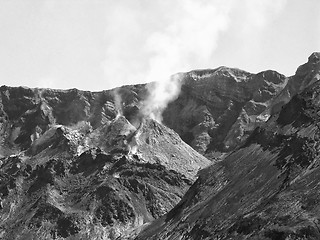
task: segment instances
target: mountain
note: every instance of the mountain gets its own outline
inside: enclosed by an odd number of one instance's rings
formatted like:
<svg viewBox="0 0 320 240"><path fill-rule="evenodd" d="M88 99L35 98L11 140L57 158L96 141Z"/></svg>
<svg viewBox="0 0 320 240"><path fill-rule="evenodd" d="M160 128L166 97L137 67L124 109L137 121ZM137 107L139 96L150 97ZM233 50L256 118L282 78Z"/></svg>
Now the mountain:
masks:
<svg viewBox="0 0 320 240"><path fill-rule="evenodd" d="M226 67L180 73L181 93L164 109L162 122L155 121L143 112L144 104L149 98L150 84L133 85L99 92L92 92L76 90L32 89L25 87L0 86L0 239L122 239L126 237L130 239L212 239L212 235L221 239L236 238L245 239L262 236L268 239L269 234L297 237L305 233L312 237L316 236L316 212L316 197L317 141L317 86L319 78L319 53L313 53L305 65L300 66L294 76L288 77L273 71L267 71L256 74ZM271 222L277 213L284 222ZM304 210L296 209L300 204L307 204ZM293 198L297 205L288 204Z"/></svg>
<svg viewBox="0 0 320 240"><path fill-rule="evenodd" d="M90 110L95 108L88 100L92 95L86 92L81 94L74 90L64 92L47 90L40 95L36 90L21 88L9 88L2 94L8 97L3 99L13 104L3 105L4 119L2 154L8 154L2 158L0 171L1 215L0 234L2 239L47 239L66 238L72 236L76 239L87 239L114 238L126 231L157 218L171 209L180 199L194 180L198 170L211 162L198 153L180 139L174 131L148 118L142 119L140 125L137 129L123 115L116 116L111 104L104 104L107 113L90 114ZM28 95L20 94L20 91L28 93ZM87 117L93 122L86 121ZM88 109L81 109L84 105ZM95 122L97 127L93 128Z"/></svg>
<svg viewBox="0 0 320 240"><path fill-rule="evenodd" d="M289 239L320 239L320 213L319 202L320 192L319 183L319 155L320 85L320 53L315 53L310 56L308 63L299 67L295 76L290 79L292 85L287 85L285 89L287 93L293 89L298 92L280 110L272 114L266 123L256 128L243 145L233 151L221 161L216 162L200 172L199 177L177 205L168 213L144 228L144 229L135 239L263 239L282 240ZM294 84L299 80L303 83L307 82L304 88L295 88Z"/></svg>
<svg viewBox="0 0 320 240"><path fill-rule="evenodd" d="M224 67L220 67L216 69L198 70L178 74L182 82L181 91L178 97L171 102L163 112L163 124L177 132L183 140L200 153L206 155L209 159L214 159L213 155L232 151L237 146L243 143L256 127L265 122L272 113L276 112L296 94L300 92L319 78L313 71L313 61L316 61L318 55L314 52L307 63L299 67L295 75L291 77L287 77L274 71L269 70L255 74L249 73L242 70ZM148 99L148 84L125 86L116 89L99 92L82 91L75 89L65 90L17 88L4 86L0 87L1 96L0 101L0 128L1 132L0 157L27 149L38 135L42 135L48 129L48 125L57 124L68 126L75 125L86 121L94 130L104 124L109 124L117 115L119 111L134 125L136 120L140 118L142 103ZM116 98L120 98L121 103L117 103Z"/></svg>
<svg viewBox="0 0 320 240"><path fill-rule="evenodd" d="M222 152L230 152L245 141L255 128L266 121L270 115L276 112L296 94L300 92L315 81L319 80L319 76L314 72L313 63L318 58L318 54L314 53L309 58L307 63L299 67L295 75L291 77L287 77L274 71L269 70L255 74L248 73L242 70L223 67L211 70L202 70L192 71L184 74L184 83L180 95L176 100L169 104L163 115L165 124L176 131L182 138L186 142L199 152L209 157L213 153Z"/></svg>

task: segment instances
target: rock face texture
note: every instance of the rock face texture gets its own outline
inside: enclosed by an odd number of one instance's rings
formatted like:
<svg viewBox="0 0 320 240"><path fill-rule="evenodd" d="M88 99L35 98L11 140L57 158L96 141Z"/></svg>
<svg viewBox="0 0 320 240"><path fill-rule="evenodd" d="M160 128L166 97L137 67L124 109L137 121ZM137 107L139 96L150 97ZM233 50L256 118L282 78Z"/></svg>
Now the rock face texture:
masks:
<svg viewBox="0 0 320 240"><path fill-rule="evenodd" d="M222 67L211 70L197 70L186 73L179 74L182 78L181 92L178 98L170 103L163 113L163 123L178 133L183 140L200 153L204 154L210 158L214 153L229 152L245 141L255 128L265 122L272 113L280 111L281 107L295 95L320 78L315 67L318 57L318 53L314 53L309 58L308 62L299 67L295 75L290 78L270 70L256 74L252 74L241 70ZM148 86L142 85L124 86L118 89L99 92L86 92L75 89L67 90L33 89L20 87L14 88L4 86L0 87L0 128L1 134L0 155L4 156L22 150L28 149L34 140L48 130L49 126L54 125L74 126L83 124L92 129L97 129L103 125L108 124L121 112L134 127L138 127L141 116L139 116L142 103L148 97ZM122 101L117 104L117 95Z"/></svg>
<svg viewBox="0 0 320 240"><path fill-rule="evenodd" d="M313 53L304 65L300 66L294 76L286 77L274 71L269 71L253 74L237 69L222 67L211 70L197 70L181 74L181 94L163 111L163 122L159 123L144 115L141 110L148 96L148 85L142 84L99 92L88 92L75 89L61 90L0 87L0 239L216 239L319 239L318 217L318 171L320 95L320 53Z"/></svg>
<svg viewBox="0 0 320 240"><path fill-rule="evenodd" d="M210 161L198 153L180 139L178 133L146 117L136 119L137 109L134 104L138 103L146 90L143 85L125 87L119 91L123 96L122 101L124 117L117 108L113 90L95 93L79 91L75 89L63 91L57 90L1 87L1 103L0 114L1 118L0 173L0 239L55 239L64 238L85 239L114 239L129 230L159 217L174 207L195 179L198 170L209 165Z"/></svg>
<svg viewBox="0 0 320 240"><path fill-rule="evenodd" d="M0 112L1 124L0 122L1 139L0 154L4 156L16 151L25 150L31 146L32 142L42 135L53 125L60 125L77 127L77 125L90 128L97 129L103 125L108 124L117 116L119 110L116 107L114 101L114 91L90 92L80 91L76 89L66 90L36 89L32 89L20 87L16 88L2 86L0 89L1 96L0 101ZM119 92L123 93L123 103L125 110L130 109L131 104L137 104L143 97L146 91L145 87L141 85L124 87Z"/></svg>
<svg viewBox="0 0 320 240"><path fill-rule="evenodd" d="M319 153L320 145L319 141L320 91L320 83L318 79L320 67L319 54L313 54L309 59L309 63L299 68L297 72L304 72L300 81L310 80L305 89L297 89L300 93L294 95L290 101L284 105L280 112L272 114L266 124L257 127L242 146L228 155L224 160L220 161L201 171L197 180L173 210L144 229L136 239L273 239L320 239L320 216L318 200L320 196L319 181ZM291 81L298 80L298 73ZM308 73L302 69L309 67Z"/></svg>
<svg viewBox="0 0 320 240"><path fill-rule="evenodd" d="M1 158L0 178L1 210L0 234L2 239L52 239L73 237L75 239L114 239L127 231L160 217L174 207L192 183L198 170L208 165L210 161L206 159L181 140L175 132L149 119L145 119L140 129L136 129L123 115L119 117L93 131L84 123L69 127L62 125L53 125L38 138L22 153ZM160 147L154 149L156 145Z"/></svg>
<svg viewBox="0 0 320 240"><path fill-rule="evenodd" d="M253 74L237 69L222 67L212 70L199 70L186 73L183 81L182 90L177 100L173 101L164 112L163 116L165 124L176 131L182 138L186 142L199 152L210 157L215 152L229 152L245 141L255 128L265 122L272 113L280 111L281 107L291 99L295 95L320 78L319 73L316 69L315 65L319 57L319 53L314 53L309 58L307 63L299 67L295 75L291 77L287 77L271 70L262 72L257 74Z"/></svg>

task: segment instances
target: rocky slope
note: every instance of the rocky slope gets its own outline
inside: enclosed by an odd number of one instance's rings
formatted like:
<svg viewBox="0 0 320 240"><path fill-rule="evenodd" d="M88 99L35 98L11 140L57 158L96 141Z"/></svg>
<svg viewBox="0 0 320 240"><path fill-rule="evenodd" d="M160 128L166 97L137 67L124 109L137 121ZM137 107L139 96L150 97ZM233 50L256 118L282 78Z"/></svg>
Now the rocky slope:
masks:
<svg viewBox="0 0 320 240"><path fill-rule="evenodd" d="M223 67L211 70L198 70L183 74L181 92L177 99L171 102L163 114L163 124L149 118L140 110L148 96L148 86L143 84L99 92L88 92L75 89L61 90L0 87L0 239L122 239L127 236L132 239L144 227L154 220L152 224L141 232L138 239L156 239L160 238L175 239L211 239L212 236L242 238L260 233L265 237L279 223L270 221L272 216L262 208L274 200L274 212L287 204L277 198L294 184L304 185L303 180L309 176L317 177L312 169L316 169L317 150L317 86L319 78L319 52L310 56L308 62L300 67L294 76L288 78L276 72L269 71L253 74L240 70ZM281 235L291 236L305 227L312 229L311 218L317 224L317 219L308 217L302 225L294 225ZM310 215L316 208L304 211L289 209L289 224L294 214L298 214L294 221L302 221L299 214ZM205 168L211 163L206 157L219 160L219 155L237 148L246 142L245 146L233 152L225 159ZM262 223L268 223L267 228L255 227L251 230L238 230L261 218ZM251 212L259 214L254 218L247 222ZM312 193L316 191L305 186L305 191ZM291 195L284 195L291 201Z"/></svg>
<svg viewBox="0 0 320 240"><path fill-rule="evenodd" d="M198 70L185 73L184 82L181 93L177 100L173 101L164 112L164 123L168 126L176 131L182 138L185 141L198 151L208 156L214 152L228 152L234 149L238 145L243 143L256 127L265 122L272 113L276 112L296 94L300 92L315 81L319 80L320 76L314 68L314 62L318 60L319 55L315 52L309 58L307 63L299 67L295 75L291 77L286 77L274 71L269 70L256 74L252 74L238 69L234 69L223 67L211 70Z"/></svg>
<svg viewBox="0 0 320 240"><path fill-rule="evenodd" d="M183 142L178 135L171 130L150 119L144 119L141 127L137 129L123 116L119 116L108 124L104 124L95 130L90 129L87 124L82 123L72 127L60 125L53 125L38 138L32 142L30 147L23 152L1 158L0 179L1 208L0 213L0 233L1 239L55 239L73 237L72 239L113 239L129 230L159 217L170 210L181 198L193 181L198 170L208 165L209 161Z"/></svg>
<svg viewBox="0 0 320 240"><path fill-rule="evenodd" d="M313 63L318 57L317 53L310 55L308 62L300 67L294 76L287 77L271 70L256 74L252 74L241 70L223 67L211 70L198 70L179 74L182 79L181 92L177 99L170 103L163 113L163 123L178 133L183 140L199 152L211 158L214 152L228 152L245 141L255 128L266 121L272 112L276 112L295 95L320 78L313 69ZM23 88L24 87L13 88L5 86L0 87L0 128L1 134L0 155L4 156L27 149L35 139L47 131L49 125L58 124L68 126L87 123L95 130L104 124L109 124L117 115L119 111L137 128L136 119L141 118L140 112L143 102L148 97L148 85L143 85L126 86L113 90L98 92L88 92L75 89L67 90L35 89Z"/></svg>
<svg viewBox="0 0 320 240"><path fill-rule="evenodd" d="M0 173L0 239L6 239L114 239L127 231L159 217L174 207L195 179L198 170L208 165L211 162L184 143L174 131L151 119L140 116L136 105L147 91L144 85L124 87L118 91L122 94L122 107L117 105L114 91L106 91L94 93L75 90L60 90L1 87L1 103L0 114L1 118Z"/></svg>
<svg viewBox="0 0 320 240"><path fill-rule="evenodd" d="M256 128L242 147L229 154L224 160L220 161L201 171L198 179L192 186L174 209L150 225L146 226L136 239L259 239L285 240L290 239L320 239L320 234L319 183L319 154L320 86L319 78L320 70L320 53L311 55L308 63L299 68L296 75L291 79L292 83L299 80L303 82L308 81L306 89L296 88L297 94L278 112L273 113L265 124ZM294 85L289 85L286 89L294 88ZM136 233L132 233L131 238L133 239Z"/></svg>

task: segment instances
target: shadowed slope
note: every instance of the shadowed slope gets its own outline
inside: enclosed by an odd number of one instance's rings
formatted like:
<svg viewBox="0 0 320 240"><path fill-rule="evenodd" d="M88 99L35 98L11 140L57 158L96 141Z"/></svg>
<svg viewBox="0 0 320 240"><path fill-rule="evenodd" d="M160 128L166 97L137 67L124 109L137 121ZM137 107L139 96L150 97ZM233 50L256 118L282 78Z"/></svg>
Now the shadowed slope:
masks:
<svg viewBox="0 0 320 240"><path fill-rule="evenodd" d="M320 119L320 81L315 81L283 107L280 113L272 115L266 124L259 127L252 133L243 147L231 153L223 160L201 171L199 178L188 191L176 207L163 217L144 229L136 239L273 239L319 239L320 235L319 227L320 211L318 201L320 194L319 183L319 151L320 147L319 142L320 133L318 123ZM313 68L318 72L313 72L313 76L319 75L319 68ZM319 60L313 63L319 65Z"/></svg>

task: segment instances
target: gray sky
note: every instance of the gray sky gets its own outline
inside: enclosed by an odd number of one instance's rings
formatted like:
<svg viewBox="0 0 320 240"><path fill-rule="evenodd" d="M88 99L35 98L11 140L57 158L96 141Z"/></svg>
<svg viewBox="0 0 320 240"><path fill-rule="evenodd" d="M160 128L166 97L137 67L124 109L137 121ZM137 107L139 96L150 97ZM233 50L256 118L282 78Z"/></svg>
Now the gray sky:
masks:
<svg viewBox="0 0 320 240"><path fill-rule="evenodd" d="M101 90L127 84L155 81L161 81L173 73L204 68L215 68L219 66L237 67L255 73L263 70L272 69L289 76L294 74L297 67L306 61L308 56L315 51L320 51L320 0L105 0L28 0L0 0L0 85L61 88L77 88L85 90Z"/></svg>

